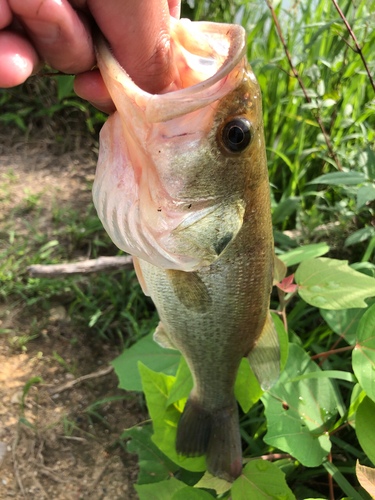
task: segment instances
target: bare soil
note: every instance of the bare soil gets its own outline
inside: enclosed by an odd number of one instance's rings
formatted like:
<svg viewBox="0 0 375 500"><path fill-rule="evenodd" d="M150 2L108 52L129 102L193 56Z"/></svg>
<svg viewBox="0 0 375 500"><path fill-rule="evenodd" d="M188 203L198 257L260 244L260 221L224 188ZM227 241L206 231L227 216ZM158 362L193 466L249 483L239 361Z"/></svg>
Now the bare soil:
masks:
<svg viewBox="0 0 375 500"><path fill-rule="evenodd" d="M130 455L117 443L122 431L145 420L147 416L136 395L117 389L118 380L114 372L78 384L67 390L53 394L56 388L77 377L104 369L119 353L113 345L92 340L86 332L79 331L71 322L65 307L56 303L49 311L36 308L32 316L44 324L40 335L26 343L23 349L15 346L11 335L0 334L0 500L12 499L47 500L112 500L137 498L134 486L138 470L136 455ZM92 181L95 170L95 145L92 140L81 137L69 148L56 147L51 140L25 142L23 138L11 131L0 136L0 174L12 171L16 177L7 196L0 203L0 227L12 216L14 223L13 228L20 234L26 233L28 213L15 214L14 208L21 204L26 192L40 193L43 201L41 216L45 231L52 232L51 211L53 203L64 204L80 209L92 201L88 185ZM11 308L0 303L0 328L28 335L32 334L32 319L21 303ZM113 396L128 396L128 398L105 403L97 411L106 423L87 412L88 405ZM31 386L22 404L22 396L25 384L34 377L41 377L42 381ZM61 356L74 374L69 371L55 358L54 352Z"/></svg>

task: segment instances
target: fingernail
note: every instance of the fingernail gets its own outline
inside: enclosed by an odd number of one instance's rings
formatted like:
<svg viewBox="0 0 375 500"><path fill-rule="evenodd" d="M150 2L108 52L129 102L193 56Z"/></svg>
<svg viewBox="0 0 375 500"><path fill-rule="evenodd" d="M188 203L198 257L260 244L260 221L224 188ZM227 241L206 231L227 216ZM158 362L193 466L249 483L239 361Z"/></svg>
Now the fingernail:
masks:
<svg viewBox="0 0 375 500"><path fill-rule="evenodd" d="M38 21L34 20L24 19L27 26L29 28L33 35L37 37L39 42L44 43L50 44L55 42L58 38L60 29L58 25L42 21Z"/></svg>

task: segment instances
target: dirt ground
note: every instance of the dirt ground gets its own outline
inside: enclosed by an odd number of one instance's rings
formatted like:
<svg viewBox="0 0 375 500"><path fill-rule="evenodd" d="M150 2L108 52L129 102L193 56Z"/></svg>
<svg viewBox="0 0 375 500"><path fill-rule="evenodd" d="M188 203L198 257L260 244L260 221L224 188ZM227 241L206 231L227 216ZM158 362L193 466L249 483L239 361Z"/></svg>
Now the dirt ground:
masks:
<svg viewBox="0 0 375 500"><path fill-rule="evenodd" d="M65 308L58 303L48 311L36 311L37 319L45 322L41 335L26 344L27 351L13 346L9 335L0 335L0 500L12 499L47 500L112 500L137 498L134 486L138 470L136 456L129 454L116 443L123 430L144 421L147 415L135 395L118 389L116 376L113 371L99 377L90 379L63 391L55 391L61 386L81 376L105 369L118 354L114 346L91 341L87 333L79 331L71 323ZM14 207L21 201L25 187L34 192L43 192L43 210L41 215L46 231L50 231L50 210L57 193L59 204L67 203L79 209L92 200L87 185L92 181L95 169L95 146L91 140L79 139L68 152L57 151L47 142L30 141L27 145L22 139L1 132L0 137L0 175L12 169L17 178L5 203L1 204L0 227ZM7 329L29 335L32 330L31 319L20 304L9 310L0 301L0 330ZM106 423L86 411L89 405L105 398L128 395L128 398L105 403L97 410ZM35 377L41 377L42 381L31 386L22 405L22 395L26 382ZM70 367L77 366L73 376L54 356L54 352L61 356ZM18 232L25 231L25 221L21 216L14 221Z"/></svg>

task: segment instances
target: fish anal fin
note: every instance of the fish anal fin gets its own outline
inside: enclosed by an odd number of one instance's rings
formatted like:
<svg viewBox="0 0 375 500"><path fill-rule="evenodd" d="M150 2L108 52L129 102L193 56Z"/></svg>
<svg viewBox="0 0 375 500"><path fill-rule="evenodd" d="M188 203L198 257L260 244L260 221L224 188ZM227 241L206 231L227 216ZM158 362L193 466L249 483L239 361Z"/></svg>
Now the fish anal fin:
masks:
<svg viewBox="0 0 375 500"><path fill-rule="evenodd" d="M133 263L136 274L137 277L143 292L146 296L150 296L150 294L148 291L147 287L138 258L134 256L133 257Z"/></svg>
<svg viewBox="0 0 375 500"><path fill-rule="evenodd" d="M153 335L153 337L154 341L164 348L177 350L176 349L176 348L170 339L161 321L159 323Z"/></svg>
<svg viewBox="0 0 375 500"><path fill-rule="evenodd" d="M196 272L187 272L175 270L167 270L166 273L167 278L175 294L180 302L188 309L201 314L207 312L211 303L211 298L205 284Z"/></svg>
<svg viewBox="0 0 375 500"><path fill-rule="evenodd" d="M274 270L273 285L277 284L275 283L279 283L285 278L287 271L287 267L284 262L275 255L274 256Z"/></svg>
<svg viewBox="0 0 375 500"><path fill-rule="evenodd" d="M267 390L275 384L280 374L280 348L278 335L274 323L270 314L268 315L261 334L257 341L255 346L250 352L247 357L251 367L263 391Z"/></svg>

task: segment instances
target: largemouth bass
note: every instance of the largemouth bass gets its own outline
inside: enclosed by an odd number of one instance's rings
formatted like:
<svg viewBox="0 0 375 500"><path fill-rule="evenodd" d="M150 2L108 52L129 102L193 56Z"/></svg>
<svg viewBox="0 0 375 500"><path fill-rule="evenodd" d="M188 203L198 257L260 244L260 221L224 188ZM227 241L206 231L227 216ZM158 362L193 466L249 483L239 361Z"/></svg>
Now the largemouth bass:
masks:
<svg viewBox="0 0 375 500"><path fill-rule="evenodd" d="M262 106L259 86L251 68L246 61L246 36L242 26L171 20L171 43L180 80L174 84L173 90L160 95L151 95L138 88L114 58L104 39L99 37L96 44L98 66L117 109L104 126L101 133L99 158L93 192L95 206L105 228L116 245L134 256L135 269L144 293L152 297L161 320L153 338L163 346L177 349L184 355L192 373L194 384L178 426L176 446L177 452L188 457L206 454L208 471L217 476L233 481L243 470L237 405L234 394L235 379L242 358L247 357L262 387L267 390L277 379L279 372L279 349L278 338L269 311L270 294L274 272L274 258L268 174L263 131Z"/></svg>

